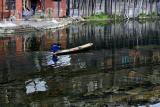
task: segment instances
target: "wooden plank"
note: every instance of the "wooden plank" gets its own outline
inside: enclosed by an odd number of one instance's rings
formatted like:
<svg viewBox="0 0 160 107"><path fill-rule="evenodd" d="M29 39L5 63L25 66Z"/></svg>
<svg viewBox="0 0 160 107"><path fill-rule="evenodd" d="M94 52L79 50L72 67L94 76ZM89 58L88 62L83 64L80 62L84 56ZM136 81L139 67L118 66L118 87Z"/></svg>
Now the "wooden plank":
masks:
<svg viewBox="0 0 160 107"><path fill-rule="evenodd" d="M63 50L53 53L55 55L60 55L72 53L81 51L87 49L88 49L93 46L93 43L88 43L74 48Z"/></svg>

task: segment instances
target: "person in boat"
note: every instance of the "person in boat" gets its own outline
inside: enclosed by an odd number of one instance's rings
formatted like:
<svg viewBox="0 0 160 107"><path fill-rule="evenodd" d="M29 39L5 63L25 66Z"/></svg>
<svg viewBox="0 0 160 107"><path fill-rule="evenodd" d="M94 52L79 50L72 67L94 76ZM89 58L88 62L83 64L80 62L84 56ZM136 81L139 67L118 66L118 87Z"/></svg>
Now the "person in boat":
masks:
<svg viewBox="0 0 160 107"><path fill-rule="evenodd" d="M61 48L60 44L58 43L53 43L51 46L51 51L54 53L60 50Z"/></svg>
<svg viewBox="0 0 160 107"><path fill-rule="evenodd" d="M51 46L51 51L54 53L60 50L61 48L60 44L58 43L53 43ZM55 63L58 61L58 58L56 54L53 54L52 59Z"/></svg>

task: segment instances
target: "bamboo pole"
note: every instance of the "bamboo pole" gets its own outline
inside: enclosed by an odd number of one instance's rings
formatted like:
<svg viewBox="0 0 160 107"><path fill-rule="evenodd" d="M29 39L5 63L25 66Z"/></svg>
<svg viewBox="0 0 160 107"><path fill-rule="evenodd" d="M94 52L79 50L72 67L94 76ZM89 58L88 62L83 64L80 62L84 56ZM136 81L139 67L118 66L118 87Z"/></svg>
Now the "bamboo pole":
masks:
<svg viewBox="0 0 160 107"><path fill-rule="evenodd" d="M133 5L134 3L133 10L133 18L135 18L135 14L136 10L135 12L136 6L136 1L132 1L134 2Z"/></svg>
<svg viewBox="0 0 160 107"><path fill-rule="evenodd" d="M99 9L101 10L102 8L102 2L104 1L101 0L100 3Z"/></svg>
<svg viewBox="0 0 160 107"><path fill-rule="evenodd" d="M82 1L82 7L81 5L82 9L82 16L84 16L84 2L85 0Z"/></svg>
<svg viewBox="0 0 160 107"><path fill-rule="evenodd" d="M110 0L110 4L111 8L110 7L111 11L110 9L110 14L113 15L113 10L112 12L113 8L113 0Z"/></svg>
<svg viewBox="0 0 160 107"><path fill-rule="evenodd" d="M89 0L88 5L88 17L90 14L90 0Z"/></svg>
<svg viewBox="0 0 160 107"><path fill-rule="evenodd" d="M114 2L114 17L116 20L116 16L117 4L117 0L114 0L115 4Z"/></svg>
<svg viewBox="0 0 160 107"><path fill-rule="evenodd" d="M94 15L96 12L97 4L97 0L95 0L94 3Z"/></svg>
<svg viewBox="0 0 160 107"><path fill-rule="evenodd" d="M107 14L107 0L105 0L104 7L105 14Z"/></svg>
<svg viewBox="0 0 160 107"><path fill-rule="evenodd" d="M71 14L72 18L74 14L74 0L71 0L72 6L72 16Z"/></svg>
<svg viewBox="0 0 160 107"><path fill-rule="evenodd" d="M121 8L121 0L118 0L119 4L118 2L118 14L120 17L121 14L121 10L120 12Z"/></svg>
<svg viewBox="0 0 160 107"><path fill-rule="evenodd" d="M93 15L94 3L94 1L92 0L92 4L91 8L92 6L91 11L92 16Z"/></svg>
<svg viewBox="0 0 160 107"><path fill-rule="evenodd" d="M78 0L78 16L80 16L80 0Z"/></svg>

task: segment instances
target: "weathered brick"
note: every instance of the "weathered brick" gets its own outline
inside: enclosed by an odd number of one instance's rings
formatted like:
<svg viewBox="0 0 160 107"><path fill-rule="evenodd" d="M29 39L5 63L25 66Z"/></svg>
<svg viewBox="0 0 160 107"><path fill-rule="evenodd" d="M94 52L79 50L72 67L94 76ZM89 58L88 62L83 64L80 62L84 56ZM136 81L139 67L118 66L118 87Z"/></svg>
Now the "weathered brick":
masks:
<svg viewBox="0 0 160 107"><path fill-rule="evenodd" d="M3 1L4 2L2 7L2 1L1 3L0 1L0 17L1 19L2 8L3 6L4 8L4 18L7 18L11 15L15 15L17 19L21 19L22 17L22 6L23 8L22 4L23 6L22 0L16 0L16 9L11 11L9 14L9 10L5 10L5 2L7 0L3 0ZM50 17L58 17L58 3L56 1L50 0L45 0L45 16ZM59 17L63 17L66 16L66 0L61 0L60 5L60 10ZM49 14L50 12L50 16Z"/></svg>

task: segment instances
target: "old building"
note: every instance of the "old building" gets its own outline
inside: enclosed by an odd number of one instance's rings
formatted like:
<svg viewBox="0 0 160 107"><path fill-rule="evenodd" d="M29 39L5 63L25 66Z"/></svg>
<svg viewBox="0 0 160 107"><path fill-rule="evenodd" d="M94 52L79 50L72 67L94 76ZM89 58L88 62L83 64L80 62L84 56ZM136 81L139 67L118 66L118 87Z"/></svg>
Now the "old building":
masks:
<svg viewBox="0 0 160 107"><path fill-rule="evenodd" d="M48 18L58 17L62 17L66 16L66 0L1 0L0 5L0 19L18 19L27 18L36 17L43 18L41 17Z"/></svg>
<svg viewBox="0 0 160 107"><path fill-rule="evenodd" d="M9 18L12 16L14 16L19 19L22 18L22 0L1 0L0 5L0 15L1 15L0 19L4 19Z"/></svg>

